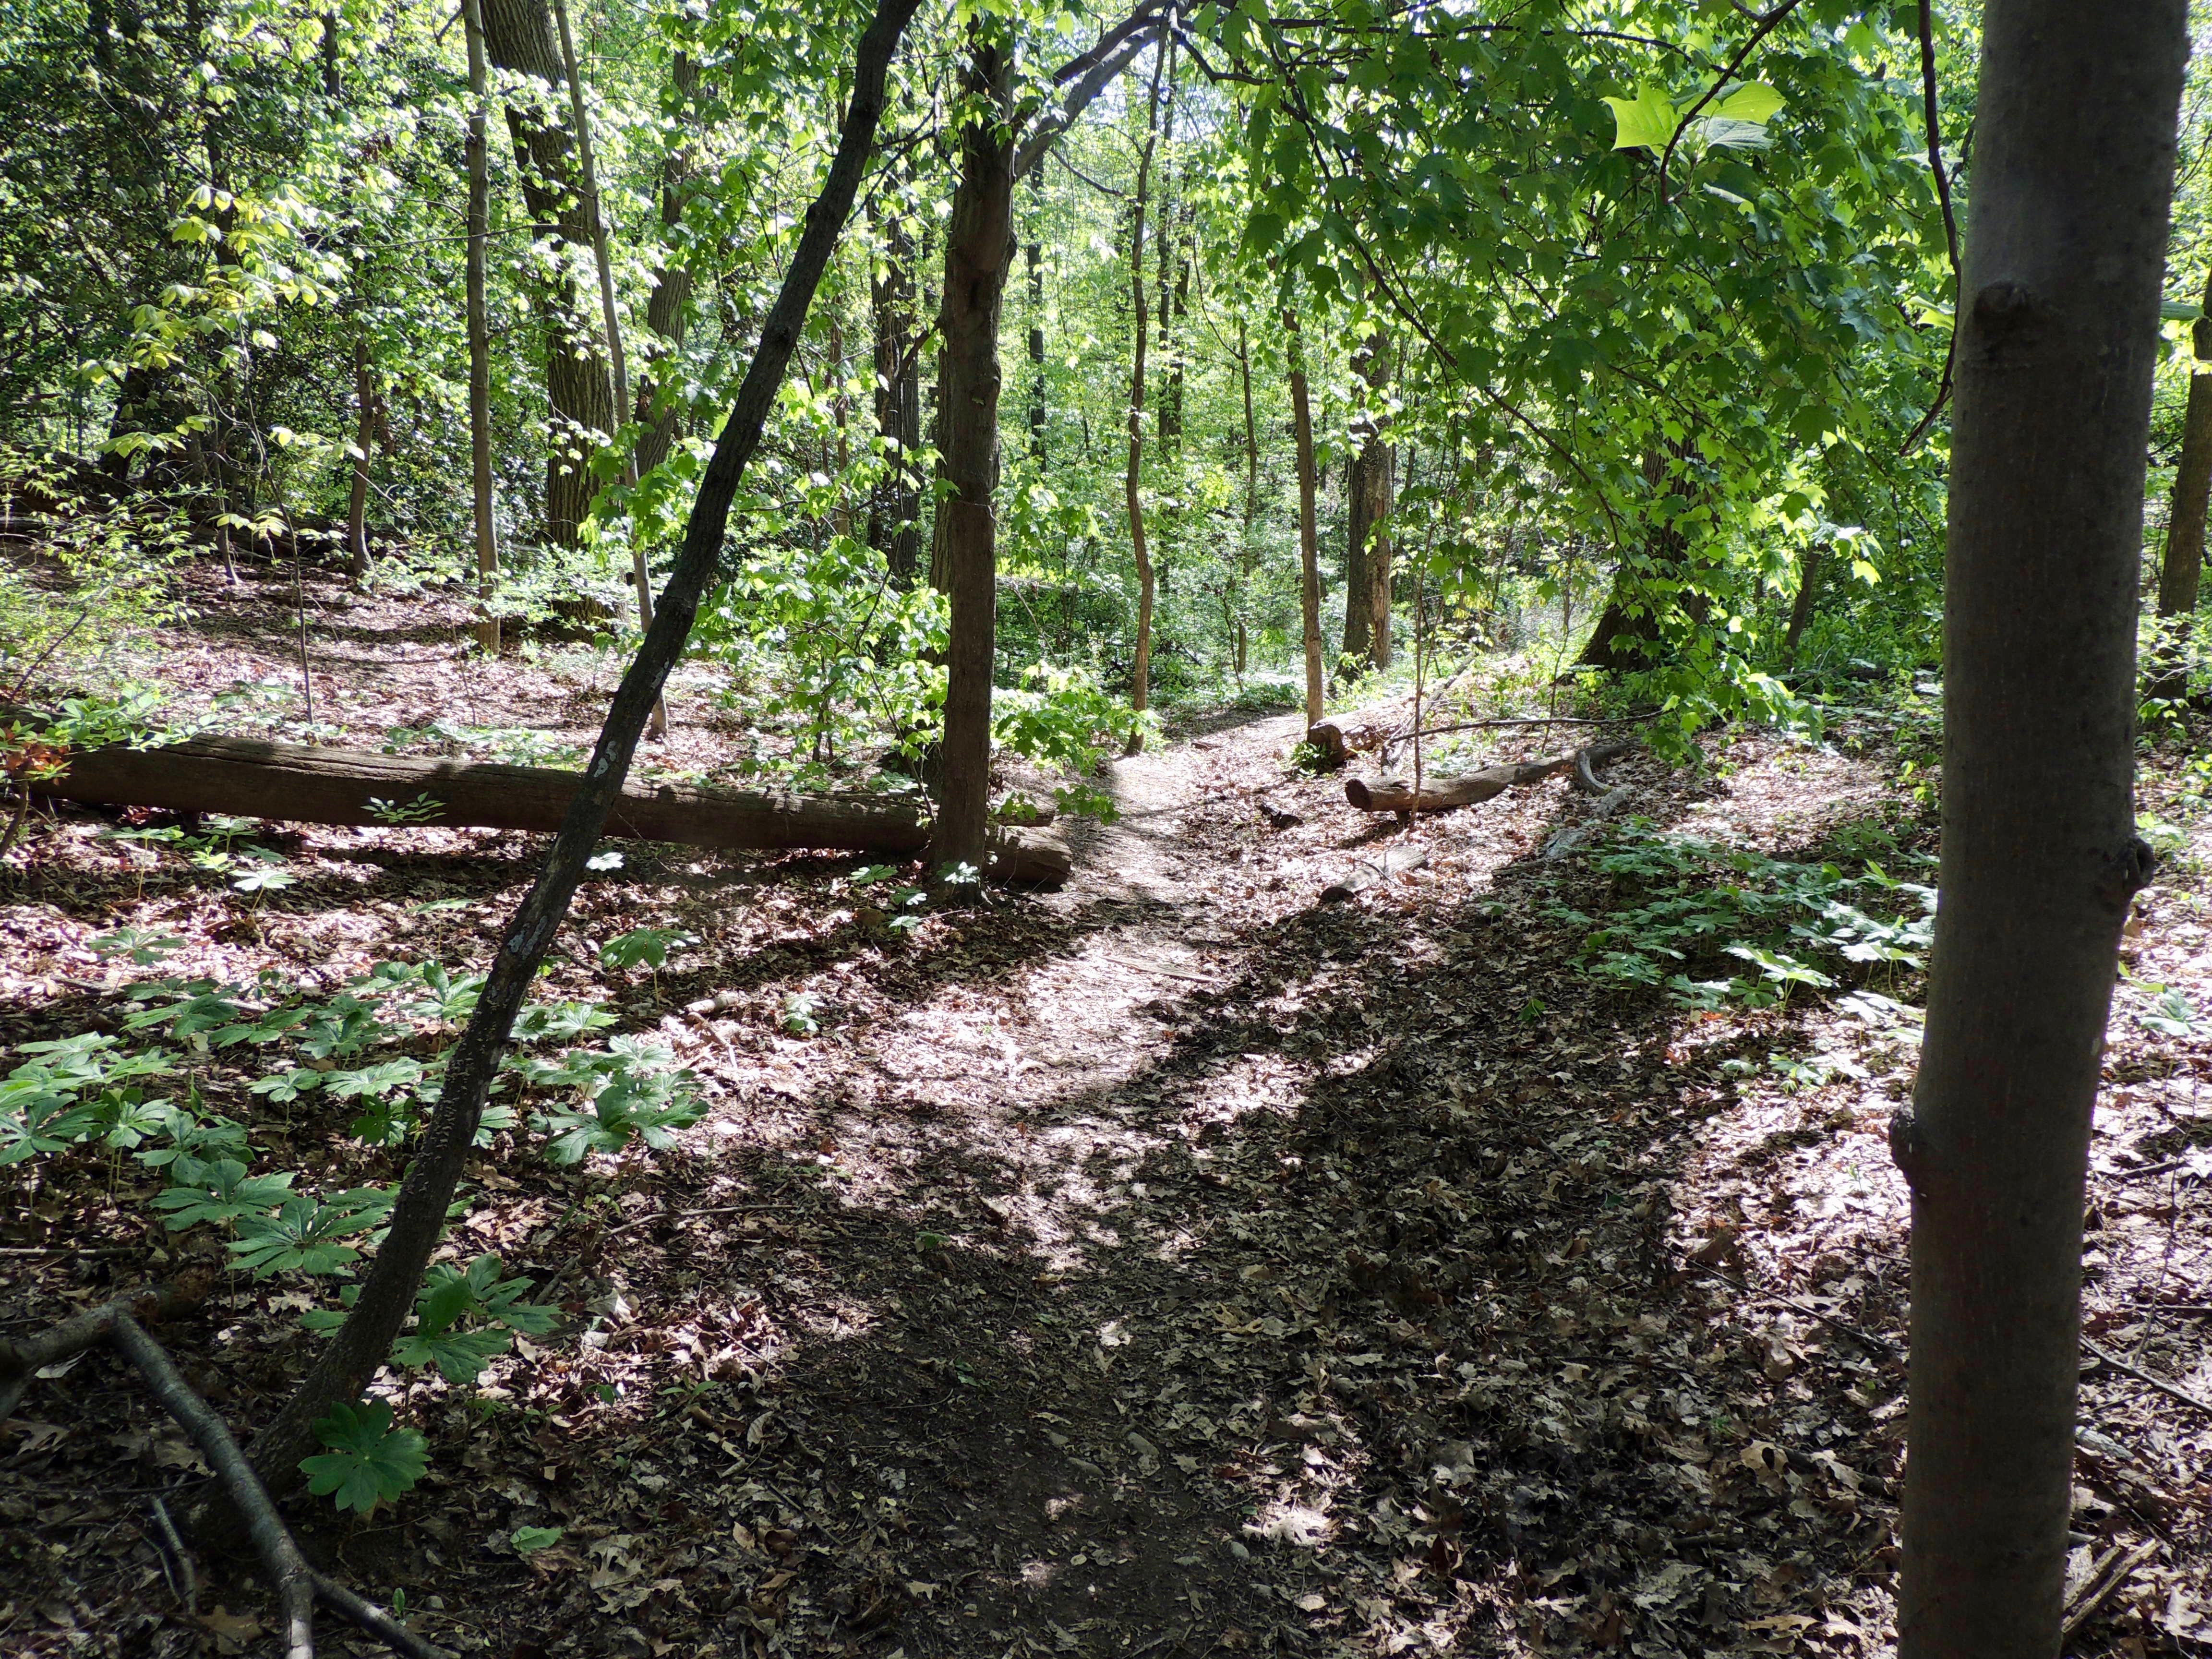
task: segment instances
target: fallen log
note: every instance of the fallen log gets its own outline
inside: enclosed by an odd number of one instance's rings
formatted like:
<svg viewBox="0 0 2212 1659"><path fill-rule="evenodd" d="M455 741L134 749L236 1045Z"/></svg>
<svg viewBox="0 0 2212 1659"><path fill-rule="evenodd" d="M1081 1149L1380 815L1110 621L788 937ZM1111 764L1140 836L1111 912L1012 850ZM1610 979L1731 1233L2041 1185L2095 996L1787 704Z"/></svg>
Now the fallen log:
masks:
<svg viewBox="0 0 2212 1659"><path fill-rule="evenodd" d="M33 792L54 799L336 825L411 824L554 832L583 781L580 774L550 769L400 757L237 738L203 737L158 748L107 746L71 753L60 777L30 782ZM774 793L728 792L632 781L606 821L607 836L704 847L756 849L816 848L910 855L922 852L930 842L930 821L915 807L885 802ZM1048 884L1065 880L1073 867L1069 847L1054 835L1008 828L994 835L988 875L1015 883Z"/></svg>
<svg viewBox="0 0 2212 1659"><path fill-rule="evenodd" d="M1407 710L1397 705L1342 713L1310 725L1305 738L1331 769L1346 763L1352 754L1384 746L1407 720Z"/></svg>
<svg viewBox="0 0 2212 1659"><path fill-rule="evenodd" d="M1553 759L1500 764L1472 773L1425 781L1418 792L1411 782L1398 779L1347 779L1344 788L1349 804L1364 811L1407 813L1442 811L1482 802L1514 787L1525 787L1563 774L1571 775L1575 787L1584 793L1602 792L1606 787L1596 779L1593 768L1637 747L1633 742L1618 741L1593 745Z"/></svg>
<svg viewBox="0 0 2212 1659"><path fill-rule="evenodd" d="M1425 848L1394 847L1383 849L1377 856L1355 863L1343 876L1322 888L1318 900L1324 904L1347 901L1367 889L1383 884L1397 875L1426 865L1428 855Z"/></svg>

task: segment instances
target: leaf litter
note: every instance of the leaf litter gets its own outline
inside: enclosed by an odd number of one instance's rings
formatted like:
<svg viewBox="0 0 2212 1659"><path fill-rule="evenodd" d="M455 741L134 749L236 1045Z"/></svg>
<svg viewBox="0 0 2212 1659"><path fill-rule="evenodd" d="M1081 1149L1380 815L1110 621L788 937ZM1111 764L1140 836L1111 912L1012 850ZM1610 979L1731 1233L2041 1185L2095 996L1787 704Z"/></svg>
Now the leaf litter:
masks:
<svg viewBox="0 0 2212 1659"><path fill-rule="evenodd" d="M848 860L641 848L586 887L545 994L599 1001L698 1073L709 1110L665 1153L592 1154L569 1170L494 1146L470 1176L482 1195L447 1254L496 1253L563 1316L459 1387L432 1370L386 1378L379 1396L428 1437L427 1479L368 1517L295 1503L307 1547L457 1652L529 1655L1878 1654L1892 1651L1909 1212L1882 1137L1912 1064L1911 1020L1843 999L1704 1012L1594 979L1559 909L1600 898L1586 860L1540 856L1581 806L1557 784L1414 826L1428 862L1340 905L1316 905L1321 886L1390 836L1283 766L1294 722L1248 721L1116 768L1121 823L1079 830L1082 873L1060 895L993 899L886 942L856 923ZM418 828L273 835L301 879L249 907L64 817L0 889L0 1037L20 1042L120 1024L127 973L88 942L130 927L184 941L168 970L247 981L264 967L331 984L391 956L470 966L532 873L532 839ZM2131 923L2093 1158L2085 1315L2098 1348L2185 1395L2212 1400L2203 1334L2212 1313L2212 1056L2203 866L2185 844ZM264 1595L236 1564L206 1562L188 1607L149 1505L191 1478L190 1452L98 1353L36 1389L0 1439L0 1516L12 1553L0 1637L9 1653L248 1651L266 1643ZM92 1158L49 1164L0 1224L12 1334L149 1277L198 1275L208 1297L163 1334L216 1406L246 1428L272 1413L310 1353L291 1299L155 1227L142 1192ZM2070 1587L2120 1575L2069 1650L2083 1656L2197 1651L2212 1640L2205 1531L2212 1419L2087 1352ZM1893 801L1878 732L1855 755L1848 730L1834 750L1724 734L1695 770L1628 762L1636 811L1662 827L1796 856ZM601 951L641 924L689 934L653 971L611 969ZM370 1176L393 1168L301 1122L285 1132Z"/></svg>

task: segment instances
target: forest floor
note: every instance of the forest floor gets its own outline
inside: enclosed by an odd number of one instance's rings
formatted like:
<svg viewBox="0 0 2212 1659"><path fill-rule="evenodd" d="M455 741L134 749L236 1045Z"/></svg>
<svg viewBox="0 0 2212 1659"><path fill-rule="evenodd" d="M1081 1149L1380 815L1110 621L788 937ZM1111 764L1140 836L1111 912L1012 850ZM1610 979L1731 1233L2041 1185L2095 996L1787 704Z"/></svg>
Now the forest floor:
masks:
<svg viewBox="0 0 2212 1659"><path fill-rule="evenodd" d="M466 1389L414 1371L379 1385L430 1438L429 1476L368 1520L301 1496L289 1509L312 1554L450 1650L497 1656L1002 1656L1882 1654L1892 1650L1908 1204L1884 1136L1911 1075L1911 1033L1809 993L1778 1009L1701 1012L1590 975L1568 908L1602 908L1608 888L1581 853L1546 860L1548 838L1589 809L1558 781L1400 830L1287 765L1294 719L1225 715L1112 771L1119 822L1077 829L1078 875L1056 894L998 894L885 942L856 922L855 860L638 848L584 890L550 978L555 996L595 999L696 1071L709 1109L665 1152L633 1149L563 1170L505 1134L480 1158L453 1255L495 1251L562 1316ZM2069 1650L2081 1656L2212 1651L2212 1416L2154 1385L2212 1401L2212 1032L2157 996L2212 1006L2211 823L2165 762L2145 776L2170 858L2131 927L2095 1144L2075 1574L2126 1548L2124 1571ZM251 895L88 811L43 820L0 880L0 1066L27 1041L122 1027L129 983L161 974L337 988L387 959L474 967L532 874L539 838L430 829L269 829L293 884ZM26 1655L272 1651L271 1605L249 1563L204 1563L191 1612L158 1542L149 1500L189 1480L196 1458L117 1359L100 1352L34 1389L0 1437L0 1651ZM92 1150L15 1166L0 1223L0 1334L198 1265L209 1292L158 1333L234 1425L264 1421L311 1353L294 1281L225 1272L212 1230L165 1233L137 1168ZM581 746L613 678L610 659L580 651L489 665L464 657L459 617L313 588L318 716L353 743L440 718ZM1626 761L1631 811L1663 830L1797 857L1914 835L1887 730L1869 717L1815 747L1761 732L1718 732L1693 768ZM134 648L186 708L289 668L289 586L207 592L192 628ZM210 1056L201 1083L278 1156L384 1180L398 1168L330 1115L246 1097ZM750 736L684 692L670 767L698 771ZM596 945L643 922L695 935L657 974L602 968ZM1334 904L1324 884L1405 843L1427 862ZM179 942L157 969L94 953L90 941L131 927ZM375 1651L325 1617L325 1652Z"/></svg>

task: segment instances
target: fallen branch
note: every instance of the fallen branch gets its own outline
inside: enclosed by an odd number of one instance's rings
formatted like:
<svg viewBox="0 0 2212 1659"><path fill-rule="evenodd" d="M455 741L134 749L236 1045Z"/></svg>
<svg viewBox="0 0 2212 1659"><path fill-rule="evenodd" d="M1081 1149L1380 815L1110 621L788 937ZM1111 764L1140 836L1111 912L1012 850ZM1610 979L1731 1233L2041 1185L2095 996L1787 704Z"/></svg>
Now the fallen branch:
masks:
<svg viewBox="0 0 2212 1659"><path fill-rule="evenodd" d="M2117 1545L2096 1562L2081 1590L2067 1607L2059 1642L2062 1651L2135 1571L2157 1552L2158 1542L2152 1540L2125 1551Z"/></svg>
<svg viewBox="0 0 2212 1659"><path fill-rule="evenodd" d="M1475 730L1564 726L1601 728L1649 721L1662 711L1652 709L1615 717L1493 717L1414 728L1409 705L1385 704L1334 715L1309 726L1305 737L1331 768L1345 763L1353 753L1377 750L1389 750L1416 737L1425 738ZM1457 676L1429 700L1432 707L1441 702L1456 682Z"/></svg>
<svg viewBox="0 0 2212 1659"><path fill-rule="evenodd" d="M1393 847L1384 850L1378 858L1359 861L1346 874L1322 889L1318 899L1324 903L1346 902L1367 889L1382 884L1396 875L1425 865L1428 853L1421 848Z"/></svg>
<svg viewBox="0 0 2212 1659"><path fill-rule="evenodd" d="M1684 1265L1692 1270L1708 1274L1759 1300L1785 1308L1817 1321L1852 1339L1869 1351L1901 1363L1905 1356L1891 1342L1795 1298L1757 1288L1741 1277L1711 1264L1689 1261Z"/></svg>
<svg viewBox="0 0 2212 1659"><path fill-rule="evenodd" d="M2203 1399L2114 1355L2084 1336L2081 1346L2103 1363L2177 1401L2212 1417L2212 1401Z"/></svg>
<svg viewBox="0 0 2212 1659"><path fill-rule="evenodd" d="M1637 747L1632 742L1617 741L1591 746L1554 759L1497 765L1468 774L1430 781L1418 790L1406 781L1348 779L1344 788L1350 805L1366 811L1406 813L1448 810L1490 799L1509 788L1524 787L1564 774L1572 775L1577 789L1602 793L1607 787L1598 781L1591 768Z"/></svg>
<svg viewBox="0 0 2212 1659"><path fill-rule="evenodd" d="M228 814L335 825L410 824L555 832L585 781L580 774L550 769L409 757L235 738L203 737L159 748L102 747L72 754L63 776L30 784L34 793L76 802ZM915 807L878 801L771 793L728 792L629 782L608 816L603 833L611 836L730 848L817 848L908 854L922 853L930 841L931 821ZM994 834L991 875L1018 883L1053 884L1065 879L1072 870L1072 853L1056 836L1003 829ZM0 716L24 712L0 706Z"/></svg>
<svg viewBox="0 0 2212 1659"><path fill-rule="evenodd" d="M314 1570L295 1541L226 1424L183 1377L167 1352L139 1322L141 1318L160 1318L189 1304L189 1297L164 1285L115 1299L21 1341L0 1345L0 1421L4 1421L39 1370L101 1343L111 1341L143 1376L156 1401L184 1428L222 1484L246 1527L276 1591L284 1623L287 1659L313 1659L313 1605L319 1600L409 1659L448 1659L443 1651L401 1626L391 1614ZM197 1583L188 1554L158 1498L154 1508L162 1537L175 1553L186 1583L179 1599L197 1601Z"/></svg>
<svg viewBox="0 0 2212 1659"><path fill-rule="evenodd" d="M114 1321L125 1314L152 1321L166 1318L191 1300L169 1285L155 1285L111 1301L21 1341L0 1343L0 1424L9 1419L37 1372L106 1340Z"/></svg>

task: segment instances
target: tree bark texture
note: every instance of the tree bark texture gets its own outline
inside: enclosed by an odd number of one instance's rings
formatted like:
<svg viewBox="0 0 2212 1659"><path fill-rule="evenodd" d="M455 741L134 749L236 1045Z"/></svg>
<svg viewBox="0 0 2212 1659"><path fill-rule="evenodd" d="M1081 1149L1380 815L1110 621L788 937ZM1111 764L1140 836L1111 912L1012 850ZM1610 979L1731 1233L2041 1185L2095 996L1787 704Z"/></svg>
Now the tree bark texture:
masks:
<svg viewBox="0 0 2212 1659"><path fill-rule="evenodd" d="M2197 607L2206 536L2209 497L2212 497L2212 314L2197 321L2193 331L2193 355L2197 362L2191 378L2185 417L2184 440L2171 495L2167 538L2160 570L2157 612L2163 617L2192 616ZM2212 310L2212 280L2209 280L2204 305Z"/></svg>
<svg viewBox="0 0 2212 1659"><path fill-rule="evenodd" d="M1898 1619L1900 1659L2053 1659L2058 1651L2074 1444L2086 1155L2121 927L2150 862L2133 823L2134 658L2145 453L2186 30L2185 0L2098 9L2063 0L1991 0L1985 13L1955 374L1945 621L1946 708L1940 889L1922 1060L1913 1106L1892 1124L1892 1145L1912 1191L1910 1409Z"/></svg>
<svg viewBox="0 0 2212 1659"><path fill-rule="evenodd" d="M562 54L547 0L479 0L489 59L497 68L543 84L530 100L509 102L507 115L526 207L536 224L555 228L557 248L592 249L593 237L570 133L544 110L565 80ZM545 521L548 538L556 544L573 544L596 491L586 464L596 444L618 425L606 366L599 356L590 324L580 312L574 283L564 267L540 275L541 310L544 320L549 420Z"/></svg>
<svg viewBox="0 0 2212 1659"><path fill-rule="evenodd" d="M557 830L585 779L563 770L402 757L211 736L164 748L108 747L74 755L63 778L34 786L36 793L84 803L150 807L184 812L221 812L291 822L362 826L398 821L548 833ZM916 855L930 839L927 819L912 809L875 800L632 785L611 805L603 833L610 836L732 848L829 848ZM1048 882L1065 878L1065 856L1051 838L1006 834L994 839L988 868L1010 880ZM377 803L426 809L429 816L397 821Z"/></svg>
<svg viewBox="0 0 2212 1659"><path fill-rule="evenodd" d="M1788 621L1782 648L1785 661L1794 662L1801 638L1812 616L1825 556L1824 550L1817 544L1808 547L1800 562L1800 582Z"/></svg>
<svg viewBox="0 0 2212 1659"><path fill-rule="evenodd" d="M675 406L661 407L664 375L661 364L679 356L687 337L693 274L684 242L683 218L694 164L690 145L681 143L670 150L661 167L660 221L664 244L663 264L647 303L646 323L652 340L641 375L634 417L642 427L635 452L635 471L641 477L666 460L680 428L681 413ZM672 67L678 107L678 119L688 130L699 82L698 66L688 55L678 52Z"/></svg>
<svg viewBox="0 0 2212 1659"><path fill-rule="evenodd" d="M1156 57L1149 95L1146 134L1139 155L1132 203L1132 227L1129 259L1133 339L1127 418L1127 447L1125 473L1125 501L1129 520L1133 555L1139 579L1139 602L1133 675L1132 707L1139 714L1147 709L1157 579L1147 546L1141 491L1149 318L1144 279L1145 241L1151 171L1158 143L1162 80L1172 48L1164 40ZM1140 744L1141 726L1130 733L1129 748L1133 754Z"/></svg>
<svg viewBox="0 0 2212 1659"><path fill-rule="evenodd" d="M386 1235L367 1273L356 1305L285 1407L252 1444L255 1472L273 1488L297 1484L299 1462L317 1446L313 1425L335 1403L356 1399L385 1360L410 1310L466 1159L516 1015L530 991L617 800L653 704L686 642L705 592L720 575L727 518L873 149L889 62L920 0L881 0L858 46L838 144L820 193L809 209L786 276L697 491L682 546L652 626L617 691L592 758L536 883L503 929L474 1014L450 1054L441 1097L403 1180Z"/></svg>
<svg viewBox="0 0 2212 1659"><path fill-rule="evenodd" d="M902 587L911 587L920 572L922 482L915 465L921 442L921 399L919 341L915 337L914 274L915 251L907 222L895 210L882 221L884 252L872 281L875 362L875 410L878 434L896 447L895 466L872 501L869 544L884 555L894 580Z"/></svg>
<svg viewBox="0 0 2212 1659"><path fill-rule="evenodd" d="M349 574L357 582L365 581L371 571L366 523L371 456L376 440L380 413L379 400L371 369L367 331L364 325L356 332L354 357L356 404L356 423L347 519L346 542Z"/></svg>
<svg viewBox="0 0 2212 1659"><path fill-rule="evenodd" d="M1395 501L1395 453L1387 436L1390 419L1382 407L1390 382L1392 365L1389 338L1379 331L1368 338L1352 366L1370 386L1370 408L1354 420L1353 431L1365 441L1352 463L1349 488L1346 600L1344 653L1378 670L1389 667L1392 659L1391 623L1392 544L1388 521Z"/></svg>
<svg viewBox="0 0 2212 1659"><path fill-rule="evenodd" d="M1013 144L1009 129L1014 53L1000 25L981 17L972 24L961 76L963 90L981 109L962 129L960 170L948 225L939 327L939 445L942 476L950 490L940 504L932 581L949 596L951 609L939 816L932 856L940 865L981 866L986 848L995 647L995 523L994 509L1001 375L998 344L1003 301L1012 252Z"/></svg>
<svg viewBox="0 0 2212 1659"><path fill-rule="evenodd" d="M1306 719L1310 726L1321 722L1325 713L1326 677L1321 617L1321 588L1318 556L1316 467L1308 382L1304 362L1302 335L1297 313L1285 310L1284 322L1289 356L1288 375L1292 410L1297 481Z"/></svg>
<svg viewBox="0 0 2212 1659"><path fill-rule="evenodd" d="M1678 588L1690 561L1690 540L1677 519L1693 501L1687 481L1670 477L1669 455L1687 464L1697 453L1687 441L1647 453L1642 468L1646 483L1677 510L1674 517L1655 519L1644 533L1642 556L1625 561L1617 571L1607 604L1586 641L1577 665L1620 673L1652 665L1663 636L1662 612L1671 605L1696 621L1702 621L1708 607L1703 593Z"/></svg>
<svg viewBox="0 0 2212 1659"><path fill-rule="evenodd" d="M501 626L497 609L498 564L490 427L489 344L486 289L486 264L489 220L488 77L482 0L464 0L464 19L470 76L471 106L465 143L468 186L465 300L474 539L478 582L477 639L485 653L495 657L500 650Z"/></svg>

